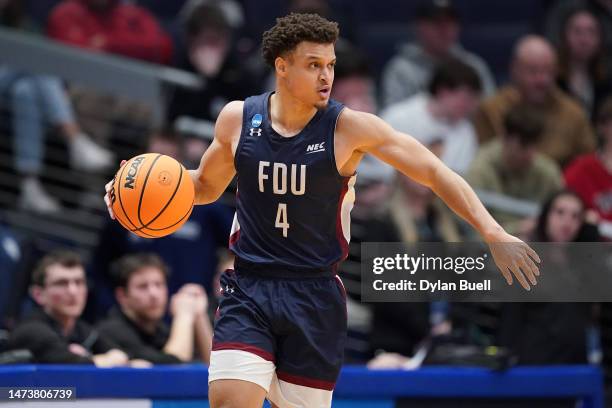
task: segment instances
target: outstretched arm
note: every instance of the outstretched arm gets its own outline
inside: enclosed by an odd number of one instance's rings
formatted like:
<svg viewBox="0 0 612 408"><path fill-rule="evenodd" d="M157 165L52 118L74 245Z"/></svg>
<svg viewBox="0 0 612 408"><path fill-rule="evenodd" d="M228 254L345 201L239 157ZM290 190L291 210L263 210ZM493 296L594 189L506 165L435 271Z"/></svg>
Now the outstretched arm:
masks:
<svg viewBox="0 0 612 408"><path fill-rule="evenodd" d="M396 131L381 119L374 115L345 109L338 123L337 133L344 139L349 139L353 150L363 153L370 153L394 167L405 175L430 188L456 213L474 227L489 245L496 263L509 284L513 283L511 271L524 288L529 289L529 284L523 273L527 276L531 284L535 285L539 270L531 258L539 260L538 256L532 249L517 238L507 234L488 212L466 181L446 166L429 150L409 135Z"/></svg>

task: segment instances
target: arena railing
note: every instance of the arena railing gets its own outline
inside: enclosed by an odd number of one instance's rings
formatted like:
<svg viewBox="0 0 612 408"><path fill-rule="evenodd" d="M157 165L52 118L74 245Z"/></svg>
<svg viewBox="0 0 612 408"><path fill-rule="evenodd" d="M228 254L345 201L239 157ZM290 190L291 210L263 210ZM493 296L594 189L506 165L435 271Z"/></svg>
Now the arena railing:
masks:
<svg viewBox="0 0 612 408"><path fill-rule="evenodd" d="M68 81L85 85L103 92L124 96L153 104L154 117L159 125L163 117L165 102L165 94L167 87L176 87L199 88L205 86L203 78L186 71L108 54L89 52L82 49L70 46L36 35L17 30L0 27L0 64L4 64L33 73L57 76Z"/></svg>
<svg viewBox="0 0 612 408"><path fill-rule="evenodd" d="M38 35L8 28L0 27L0 65L22 73L48 75L60 78L67 83L94 92L139 103L147 108L150 130L163 124L168 95L178 87L197 89L206 85L202 78L192 73L165 66L148 63L113 55L92 52L57 42ZM10 103L3 99L0 104L0 218L16 231L28 237L52 243L75 243L86 257L98 241L99 232L107 218L102 199L102 188L110 174L76 172L66 165L66 150L62 143L47 140L45 148L45 164L43 177L55 197L62 201L65 211L51 215L43 215L21 210L17 205L21 181L14 169L14 142L12 133ZM85 119L108 127L107 116L98 110L79 111L78 106L74 105L78 120ZM119 142L131 152L139 142L124 136ZM51 124L43 123L45 131L53 130ZM107 141L111 148L114 141Z"/></svg>

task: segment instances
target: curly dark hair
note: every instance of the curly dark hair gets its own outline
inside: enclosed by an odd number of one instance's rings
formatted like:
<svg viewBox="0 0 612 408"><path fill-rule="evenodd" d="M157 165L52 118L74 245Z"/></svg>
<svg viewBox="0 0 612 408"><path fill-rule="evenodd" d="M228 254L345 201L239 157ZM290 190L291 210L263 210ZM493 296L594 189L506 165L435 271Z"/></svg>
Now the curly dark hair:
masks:
<svg viewBox="0 0 612 408"><path fill-rule="evenodd" d="M292 13L284 17L276 19L276 25L263 34L262 49L262 54L266 62L272 67L274 67L274 62L277 57L286 53L293 51L298 44L305 41L323 44L331 43L335 43L339 34L338 24L328 20L316 14Z"/></svg>

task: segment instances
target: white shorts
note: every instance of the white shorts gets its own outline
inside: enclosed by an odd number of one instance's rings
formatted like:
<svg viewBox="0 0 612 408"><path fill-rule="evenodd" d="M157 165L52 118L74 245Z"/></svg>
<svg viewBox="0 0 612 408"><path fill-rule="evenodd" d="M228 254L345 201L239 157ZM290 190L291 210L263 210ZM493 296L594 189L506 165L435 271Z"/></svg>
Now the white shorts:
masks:
<svg viewBox="0 0 612 408"><path fill-rule="evenodd" d="M250 352L238 350L216 350L211 352L209 371L209 382L226 379L241 380L255 383L267 391L267 399L280 408L331 408L332 391L305 386L290 382L287 378L279 379L276 374L276 367L274 363Z"/></svg>

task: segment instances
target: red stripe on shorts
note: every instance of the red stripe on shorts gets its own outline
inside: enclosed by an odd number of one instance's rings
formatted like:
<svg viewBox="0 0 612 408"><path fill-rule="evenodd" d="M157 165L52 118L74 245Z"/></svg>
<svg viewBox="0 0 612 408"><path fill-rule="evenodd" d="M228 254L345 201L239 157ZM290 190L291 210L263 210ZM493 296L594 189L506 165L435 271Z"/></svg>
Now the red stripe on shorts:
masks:
<svg viewBox="0 0 612 408"><path fill-rule="evenodd" d="M236 350L248 352L256 355L268 361L274 362L274 356L269 352L265 350L255 346L243 343L235 342L222 342L213 344L212 351L227 350Z"/></svg>
<svg viewBox="0 0 612 408"><path fill-rule="evenodd" d="M335 383L331 382L298 376L279 371L277 370L276 374L279 379L283 381L297 385L331 391L335 388Z"/></svg>

